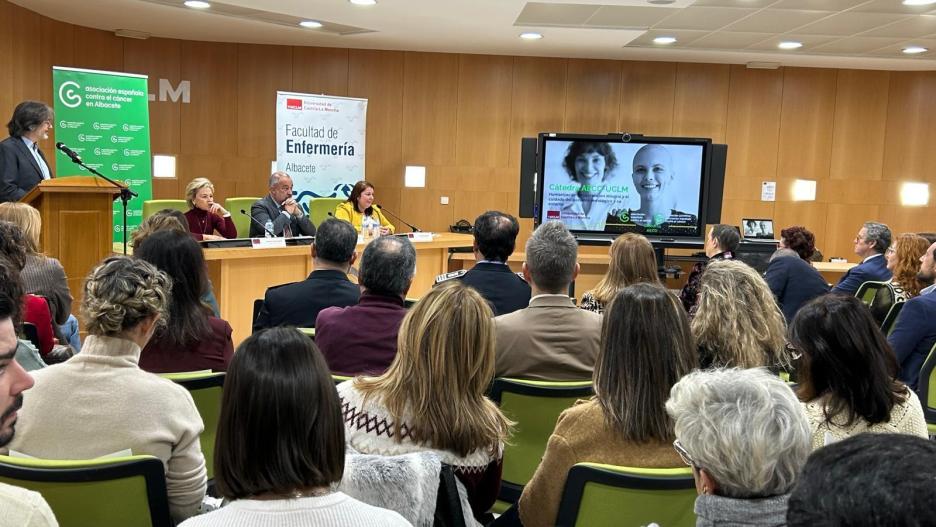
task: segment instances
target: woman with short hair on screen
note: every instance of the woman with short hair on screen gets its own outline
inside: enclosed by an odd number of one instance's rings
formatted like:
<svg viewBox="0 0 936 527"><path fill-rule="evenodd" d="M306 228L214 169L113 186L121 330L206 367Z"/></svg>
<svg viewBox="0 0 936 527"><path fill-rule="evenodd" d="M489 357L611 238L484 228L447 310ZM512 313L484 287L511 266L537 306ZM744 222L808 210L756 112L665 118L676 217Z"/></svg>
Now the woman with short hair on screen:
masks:
<svg viewBox="0 0 936 527"><path fill-rule="evenodd" d="M560 212L562 220L570 230L604 231L609 214L623 207L623 197L614 195L605 188L611 179L615 176L618 160L609 142L572 141L562 161L562 166L573 184L577 184L578 188L565 199Z"/></svg>
<svg viewBox="0 0 936 527"><path fill-rule="evenodd" d="M304 525L337 525L357 527L398 527L411 525L397 513L365 504L333 488L342 480L345 458L345 441L341 410L332 379L324 360L310 339L294 328L271 328L251 335L238 348L225 379L215 449L215 481L217 490L229 503L220 509L184 522L180 527L246 526L290 527Z"/></svg>
<svg viewBox="0 0 936 527"><path fill-rule="evenodd" d="M659 284L658 268L655 254L652 245L647 238L639 234L631 233L626 233L614 239L610 249L610 258L608 270L593 290L588 291L583 295L581 308L601 314L608 306L611 300L625 287L638 283Z"/></svg>
<svg viewBox="0 0 936 527"><path fill-rule="evenodd" d="M229 211L214 201L214 186L208 178L194 178L186 187L185 191L186 201L191 209L185 213L188 229L196 239L208 241L235 238L237 237L237 229Z"/></svg>
<svg viewBox="0 0 936 527"><path fill-rule="evenodd" d="M387 235L395 233L395 227L384 215L380 207L374 205L374 184L362 179L355 184L347 200L337 206L334 216L338 219L351 223L359 233L370 232L381 235Z"/></svg>

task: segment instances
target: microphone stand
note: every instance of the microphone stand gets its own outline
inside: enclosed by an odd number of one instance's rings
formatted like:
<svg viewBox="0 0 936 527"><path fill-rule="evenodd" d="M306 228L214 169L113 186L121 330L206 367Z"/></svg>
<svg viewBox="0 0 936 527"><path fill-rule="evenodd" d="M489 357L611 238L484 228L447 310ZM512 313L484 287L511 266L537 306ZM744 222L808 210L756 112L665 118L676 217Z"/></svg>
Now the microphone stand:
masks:
<svg viewBox="0 0 936 527"><path fill-rule="evenodd" d="M72 161L93 174L103 179L120 190L120 197L122 205L123 225L122 235L123 237L123 253L127 255L127 209L128 201L134 197L138 197L137 193L131 190L125 185L117 182L102 174L98 171L88 166L76 156L69 156Z"/></svg>
<svg viewBox="0 0 936 527"><path fill-rule="evenodd" d="M404 220L397 215L379 205L374 205L381 211L387 213L407 226L407 227L411 228L412 232L422 232L420 229L409 223Z"/></svg>

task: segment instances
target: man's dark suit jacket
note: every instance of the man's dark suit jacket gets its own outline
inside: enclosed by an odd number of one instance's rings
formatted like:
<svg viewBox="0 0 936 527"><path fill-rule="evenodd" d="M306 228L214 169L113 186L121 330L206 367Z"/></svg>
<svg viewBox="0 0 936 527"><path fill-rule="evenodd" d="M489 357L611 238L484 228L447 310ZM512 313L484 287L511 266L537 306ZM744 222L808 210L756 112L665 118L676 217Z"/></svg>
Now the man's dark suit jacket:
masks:
<svg viewBox="0 0 936 527"><path fill-rule="evenodd" d="M778 256L770 261L766 271L765 278L779 305L787 322L791 321L800 307L811 300L828 292L829 287L826 281L816 269L797 255Z"/></svg>
<svg viewBox="0 0 936 527"><path fill-rule="evenodd" d="M9 137L0 142L0 202L18 201L42 181L42 172L35 159L24 142L20 137ZM40 157L45 161L51 173L51 169L40 149L39 151Z"/></svg>
<svg viewBox="0 0 936 527"><path fill-rule="evenodd" d="M886 260L884 256L880 255L863 262L857 266L850 269L840 280L832 290L833 293L841 293L850 295L854 295L862 283L870 281L889 281L893 275L886 267Z"/></svg>
<svg viewBox="0 0 936 527"><path fill-rule="evenodd" d="M459 278L463 283L477 290L491 305L495 316L509 313L528 307L531 295L531 289L529 285L506 265L494 263L479 263Z"/></svg>
<svg viewBox="0 0 936 527"><path fill-rule="evenodd" d="M899 373L898 378L913 389L916 389L921 368L936 340L936 293L930 293L907 300L896 321L893 329L888 337L888 341L896 356L899 366Z"/></svg>
<svg viewBox="0 0 936 527"><path fill-rule="evenodd" d="M296 216L282 214L282 208L273 201L272 196L268 195L256 201L251 207L251 214L259 223L250 221L249 237L264 237L263 225L269 220L273 220L273 232L275 236L282 236L287 225L289 225L292 236L311 236L315 234L315 228L306 215Z"/></svg>
<svg viewBox="0 0 936 527"><path fill-rule="evenodd" d="M267 289L262 307L253 326L254 332L265 328L281 326L315 327L316 318L322 309L333 306L344 307L358 304L360 294L359 286L350 282L345 274L336 270L325 269L312 272L306 280L274 287Z"/></svg>

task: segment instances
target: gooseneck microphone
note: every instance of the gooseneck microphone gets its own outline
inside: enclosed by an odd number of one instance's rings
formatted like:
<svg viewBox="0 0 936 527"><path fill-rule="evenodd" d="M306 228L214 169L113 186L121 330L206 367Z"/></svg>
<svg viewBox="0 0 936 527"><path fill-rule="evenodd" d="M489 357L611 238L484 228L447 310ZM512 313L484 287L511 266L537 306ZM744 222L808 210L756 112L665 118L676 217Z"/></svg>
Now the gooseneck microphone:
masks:
<svg viewBox="0 0 936 527"><path fill-rule="evenodd" d="M240 209L240 213L248 217L255 223L261 227L265 232L271 234L269 235L273 237L277 237L274 233L268 229L253 216L243 209Z"/></svg>
<svg viewBox="0 0 936 527"><path fill-rule="evenodd" d="M379 205L379 204L372 205L377 208L381 211L387 213L407 226L414 232L422 232L420 229L409 223L397 215Z"/></svg>
<svg viewBox="0 0 936 527"><path fill-rule="evenodd" d="M76 163L80 163L81 159L79 155L68 147L62 142L57 142L55 145L56 148L68 156L72 161Z"/></svg>

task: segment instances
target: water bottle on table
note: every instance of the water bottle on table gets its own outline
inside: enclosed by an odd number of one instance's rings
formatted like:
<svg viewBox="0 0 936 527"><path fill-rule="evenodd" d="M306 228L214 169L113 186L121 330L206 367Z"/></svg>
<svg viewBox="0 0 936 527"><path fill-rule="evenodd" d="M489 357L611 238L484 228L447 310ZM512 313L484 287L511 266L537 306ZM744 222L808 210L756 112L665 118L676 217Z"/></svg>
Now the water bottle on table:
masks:
<svg viewBox="0 0 936 527"><path fill-rule="evenodd" d="M273 228L274 226L272 221L271 220L267 220L264 225L264 233L265 237L273 237Z"/></svg>

